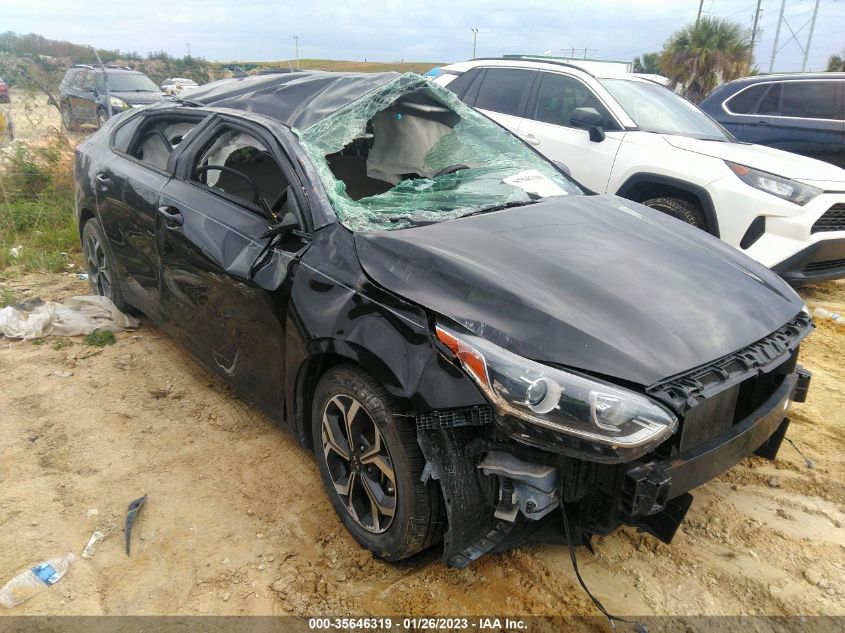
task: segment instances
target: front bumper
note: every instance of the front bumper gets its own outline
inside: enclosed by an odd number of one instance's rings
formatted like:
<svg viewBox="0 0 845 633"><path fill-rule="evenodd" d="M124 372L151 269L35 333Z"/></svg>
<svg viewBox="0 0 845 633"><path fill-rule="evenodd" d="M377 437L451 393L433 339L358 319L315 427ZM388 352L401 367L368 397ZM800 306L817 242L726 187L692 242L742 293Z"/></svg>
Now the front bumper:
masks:
<svg viewBox="0 0 845 633"><path fill-rule="evenodd" d="M799 286L807 284L845 277L845 237L837 239L828 239L813 243L772 268L776 272L793 286Z"/></svg>
<svg viewBox="0 0 845 633"><path fill-rule="evenodd" d="M790 402L801 402L805 400L811 377L809 372L799 367L796 371L784 377L780 386L752 413L732 426L730 430L711 440L671 458L633 464L626 472L621 501L622 521L645 529L668 543L689 506L688 492L725 472L746 457L754 453L771 460L775 459L789 424L786 415Z"/></svg>

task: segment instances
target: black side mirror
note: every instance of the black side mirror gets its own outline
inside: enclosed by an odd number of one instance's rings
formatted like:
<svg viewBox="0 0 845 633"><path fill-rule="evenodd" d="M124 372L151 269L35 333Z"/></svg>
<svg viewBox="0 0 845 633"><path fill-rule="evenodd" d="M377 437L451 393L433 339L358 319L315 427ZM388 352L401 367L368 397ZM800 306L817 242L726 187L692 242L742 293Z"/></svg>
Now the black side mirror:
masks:
<svg viewBox="0 0 845 633"><path fill-rule="evenodd" d="M557 168L566 175L571 177L571 171L568 167L567 165L560 161L555 160L553 161L552 161Z"/></svg>
<svg viewBox="0 0 845 633"><path fill-rule="evenodd" d="M584 129L589 132L590 140L594 142L601 142L607 137L603 129L604 123L604 119L600 113L594 108L590 107L581 107L575 109L570 116L570 122L573 127Z"/></svg>

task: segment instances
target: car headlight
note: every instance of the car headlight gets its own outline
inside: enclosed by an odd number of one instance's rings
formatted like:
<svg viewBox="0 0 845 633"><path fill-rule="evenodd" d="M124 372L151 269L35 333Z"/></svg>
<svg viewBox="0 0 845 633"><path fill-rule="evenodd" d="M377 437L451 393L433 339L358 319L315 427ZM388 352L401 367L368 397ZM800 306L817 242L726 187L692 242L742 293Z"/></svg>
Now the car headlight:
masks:
<svg viewBox="0 0 845 633"><path fill-rule="evenodd" d="M677 427L677 418L653 400L632 391L526 359L497 346L483 338L459 333L439 324L435 327L437 338L450 349L485 394L501 412L542 427L610 448L619 455L631 459L646 452L673 434Z"/></svg>
<svg viewBox="0 0 845 633"><path fill-rule="evenodd" d="M120 98L112 96L110 98L110 105L114 108L124 109L129 107L128 103L124 100Z"/></svg>
<svg viewBox="0 0 845 633"><path fill-rule="evenodd" d="M728 167L745 183L757 189L790 201L799 205L805 204L823 192L821 189L807 185L788 179L725 160Z"/></svg>

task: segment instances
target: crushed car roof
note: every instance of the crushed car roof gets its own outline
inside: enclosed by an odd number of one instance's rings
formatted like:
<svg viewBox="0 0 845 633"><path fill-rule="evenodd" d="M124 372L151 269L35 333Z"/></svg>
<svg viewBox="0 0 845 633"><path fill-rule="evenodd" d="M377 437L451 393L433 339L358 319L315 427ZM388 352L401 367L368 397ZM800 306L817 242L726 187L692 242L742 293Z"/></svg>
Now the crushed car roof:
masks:
<svg viewBox="0 0 845 633"><path fill-rule="evenodd" d="M273 118L292 128L306 128L399 76L396 72L373 73L345 73L310 71L242 77L221 80L207 84L191 92L189 100L208 106L231 108L259 114Z"/></svg>

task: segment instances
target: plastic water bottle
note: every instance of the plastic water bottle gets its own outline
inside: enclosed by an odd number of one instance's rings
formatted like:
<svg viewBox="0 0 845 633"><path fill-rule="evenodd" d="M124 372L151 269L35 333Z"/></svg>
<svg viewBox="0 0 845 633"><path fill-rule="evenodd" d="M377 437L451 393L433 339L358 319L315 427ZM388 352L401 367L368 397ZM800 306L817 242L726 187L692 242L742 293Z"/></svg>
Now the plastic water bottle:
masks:
<svg viewBox="0 0 845 633"><path fill-rule="evenodd" d="M31 598L44 589L58 582L66 573L75 556L70 552L66 557L48 560L22 572L5 584L0 591L0 606L10 608L20 604Z"/></svg>
<svg viewBox="0 0 845 633"><path fill-rule="evenodd" d="M813 318L820 320L829 320L840 327L845 326L845 317L837 313L829 311L820 307L816 307L813 313Z"/></svg>

